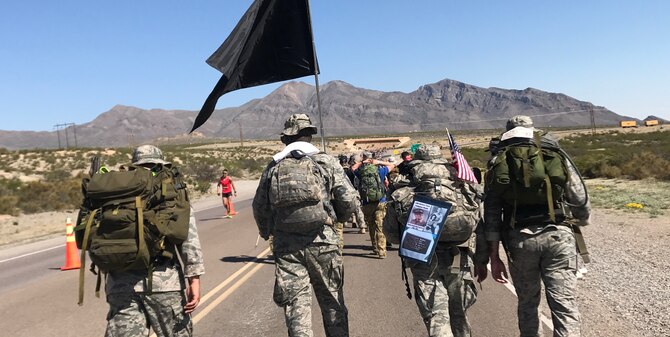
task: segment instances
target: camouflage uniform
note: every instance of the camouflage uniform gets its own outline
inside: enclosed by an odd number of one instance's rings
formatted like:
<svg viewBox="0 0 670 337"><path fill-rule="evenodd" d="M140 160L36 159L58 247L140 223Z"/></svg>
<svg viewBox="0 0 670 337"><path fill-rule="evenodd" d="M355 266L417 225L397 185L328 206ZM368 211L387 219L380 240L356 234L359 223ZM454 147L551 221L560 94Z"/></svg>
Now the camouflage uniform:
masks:
<svg viewBox="0 0 670 337"><path fill-rule="evenodd" d="M110 307L107 317L108 322L105 337L148 336L150 327L159 337L168 336L192 336L192 325L190 315L186 314L183 307L186 302L184 291L186 287L184 278L200 276L205 273L201 247L197 230L194 210L191 207L188 236L178 251L184 264L183 269L179 262L176 258L157 263L154 267L152 282L152 292L148 292L147 270L137 270L118 272L108 272L106 279L105 289L107 296L107 301ZM146 145L140 147L135 151L133 163L138 164L156 163L166 164L159 149Z"/></svg>
<svg viewBox="0 0 670 337"><path fill-rule="evenodd" d="M369 234L374 253L379 255L381 257L386 257L386 238L384 235L382 227L383 221L386 211L386 202L368 202L362 206L363 215L369 231Z"/></svg>
<svg viewBox="0 0 670 337"><path fill-rule="evenodd" d="M590 216L590 205L587 199L587 193L575 168L568 159L565 163L568 173L568 181L565 192L566 201L575 206L569 206L566 222L550 223L545 222L521 226L513 228L510 223L514 207L506 204L502 198L502 192L492 188L493 174L487 175L487 188L485 202L485 234L488 241L499 242L501 238L508 255L510 272L518 297L518 323L521 337L542 336L538 313L538 308L541 298L541 282L544 283L547 302L551 310L555 337L580 336L580 318L577 306L576 295L577 250L574 235L570 222L578 219L580 225L586 225ZM515 116L506 123L508 131L518 127L533 128L532 120L526 116ZM545 140L555 141L545 134Z"/></svg>
<svg viewBox="0 0 670 337"><path fill-rule="evenodd" d="M484 227L480 225L470 239L462 244L456 245L445 242L439 242L429 264L408 261L407 265L412 271L415 296L415 300L430 337L456 336L461 337L471 337L471 328L466 315L467 311L476 301L477 292L471 271L473 261L470 255L474 252L474 262L485 265L488 261L487 245L483 233ZM400 234L399 229L405 224L400 224L397 212L391 208L384 219L384 231L389 241L393 243L400 243ZM429 145L421 145L417 151L411 167L419 166L422 160L432 160L441 158L440 147Z"/></svg>
<svg viewBox="0 0 670 337"><path fill-rule="evenodd" d="M276 271L273 299L277 305L283 307L289 336L295 337L312 336L311 315L312 288L321 308L326 336L349 336L348 319L348 312L344 302L343 289L344 280L342 256L338 246L340 238L333 226L325 224L312 232L302 233L291 233L277 230L274 225L277 221L269 197L270 180L275 163L283 159L276 159L264 170L252 204L254 216L261 236L267 238L272 234ZM332 196L330 201L339 221L343 221L353 212L358 199L358 195L336 159L328 155L319 153L312 156L326 172L331 188L326 195ZM308 116L303 114L291 115L285 124L283 135L292 136L306 128L313 128L316 134L316 128L311 123ZM300 147L319 151L308 142L295 142L290 144L302 143Z"/></svg>

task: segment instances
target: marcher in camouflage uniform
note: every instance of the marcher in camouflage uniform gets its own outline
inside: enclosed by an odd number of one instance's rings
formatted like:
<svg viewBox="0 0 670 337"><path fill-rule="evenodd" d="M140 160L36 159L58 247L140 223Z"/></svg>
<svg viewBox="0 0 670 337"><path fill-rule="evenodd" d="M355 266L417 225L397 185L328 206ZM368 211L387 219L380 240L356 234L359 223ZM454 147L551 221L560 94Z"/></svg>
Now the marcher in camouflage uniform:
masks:
<svg viewBox="0 0 670 337"><path fill-rule="evenodd" d="M541 283L543 281L548 304L551 310L554 329L553 335L557 337L580 336L580 319L576 299L577 248L572 225L588 225L590 215L590 206L586 192L576 169L569 160L564 160L564 164L567 169L568 179L564 192L567 205L563 220L556 217L555 221L546 219L523 222L521 212L526 213L530 210L519 205L516 210L502 198L503 191L493 187L494 174L490 172L486 177L485 219L486 237L489 242L490 250L492 277L498 282L507 283L507 275L505 267L498 254L501 239L508 254L511 275L518 298L518 323L521 337L541 336L538 312L538 307L541 297ZM501 136L502 146L519 142L533 143L532 138L525 139L509 136L525 131L517 128L530 128L534 131L531 118L527 116L516 116L507 121L507 132ZM549 218L548 211L545 205L544 210L544 218ZM510 223L515 218L515 224Z"/></svg>
<svg viewBox="0 0 670 337"><path fill-rule="evenodd" d="M383 259L387 257L387 244L382 227L383 219L386 213L386 197L385 195L378 201L365 201L362 206L363 216L368 228L374 255L375 253L379 258ZM354 164L350 167L356 174L360 176L360 171L364 164L373 165L377 166L380 178L385 190L388 183L387 176L391 170L395 168L394 164L386 161L374 159L371 153L365 152L363 155L363 161Z"/></svg>
<svg viewBox="0 0 670 337"><path fill-rule="evenodd" d="M466 315L467 310L475 303L477 294L476 288L471 270L474 262L479 283L487 277L486 266L488 259L487 245L483 235L477 235L473 233L472 237L464 243L455 245L447 242L439 242L429 264L405 261L412 271L415 296L415 300L425 324L430 337L471 337L471 328ZM416 151L414 159L410 164L410 168L416 168L423 161L441 160L442 155L439 147L435 145L421 145ZM399 223L397 213L390 209L384 220L384 231L388 240L393 243L400 243L399 226L405 226ZM483 234L483 226L477 226L477 234ZM474 261L471 257L474 249Z"/></svg>
<svg viewBox="0 0 670 337"><path fill-rule="evenodd" d="M148 336L150 327L160 337L174 337L192 336L192 325L190 313L194 311L200 300L200 276L205 273L202 252L196 225L194 210L191 207L188 235L181 247L176 247L184 264L183 269L177 258L160 260L155 263L152 280L152 291L148 292L147 270L138 270L109 272L106 278L105 290L110 308L107 317L108 322L105 337L125 337ZM133 164L150 168L156 164L169 165L159 148L151 145L142 145L133 152Z"/></svg>
<svg viewBox="0 0 670 337"><path fill-rule="evenodd" d="M326 335L334 337L349 336L348 313L344 302L343 289L344 279L342 254L338 248L339 237L332 225L337 221L342 221L352 214L359 199L357 191L353 187L336 159L326 154L320 153L310 142L317 130L306 114L294 114L287 120L281 138L282 142L287 145L285 149L274 156L272 161L263 172L252 206L255 219L261 236L266 239L272 234L276 270L275 274L276 278L273 299L276 304L284 308L289 336L296 337L312 336L311 316L312 287L320 305ZM281 231L276 226L282 220L277 218L277 213L270 200L271 179L276 173L276 167L296 151L311 156L327 173L329 183L319 186L331 200L323 200L332 206L337 219L330 219L313 231L304 233Z"/></svg>

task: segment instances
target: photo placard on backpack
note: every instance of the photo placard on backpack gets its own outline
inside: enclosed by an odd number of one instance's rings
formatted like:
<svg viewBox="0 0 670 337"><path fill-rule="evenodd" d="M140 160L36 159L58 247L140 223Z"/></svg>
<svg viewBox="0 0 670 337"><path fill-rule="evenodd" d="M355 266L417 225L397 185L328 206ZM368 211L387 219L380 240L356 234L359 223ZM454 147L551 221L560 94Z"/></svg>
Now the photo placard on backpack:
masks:
<svg viewBox="0 0 670 337"><path fill-rule="evenodd" d="M399 256L424 263L429 263L435 249L444 225L445 225L452 204L420 195L416 195L411 206L409 215L402 234L399 250Z"/></svg>

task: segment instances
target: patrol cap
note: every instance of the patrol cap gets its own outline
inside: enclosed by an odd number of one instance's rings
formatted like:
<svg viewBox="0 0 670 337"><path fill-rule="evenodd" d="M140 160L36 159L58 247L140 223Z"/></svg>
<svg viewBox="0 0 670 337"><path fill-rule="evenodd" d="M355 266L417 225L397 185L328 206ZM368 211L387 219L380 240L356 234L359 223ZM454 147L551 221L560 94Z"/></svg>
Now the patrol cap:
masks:
<svg viewBox="0 0 670 337"><path fill-rule="evenodd" d="M301 130L308 129L309 135L317 134L317 126L313 125L308 115L304 114L293 114L285 121L284 125L284 129L281 135L289 136L293 136L297 135Z"/></svg>
<svg viewBox="0 0 670 337"><path fill-rule="evenodd" d="M506 124L506 130L508 131L516 127L523 126L521 127L533 128L533 123L532 119L528 116L522 115L516 115L509 119Z"/></svg>
<svg viewBox="0 0 670 337"><path fill-rule="evenodd" d="M432 160L442 158L442 153L439 146L426 144L421 144L417 149L414 155L414 159L423 160Z"/></svg>
<svg viewBox="0 0 670 337"><path fill-rule="evenodd" d="M161 150L155 146L151 145L141 145L134 150L132 157L132 163L136 165L147 164L146 163L167 165L171 163L166 161Z"/></svg>
<svg viewBox="0 0 670 337"><path fill-rule="evenodd" d="M412 211L412 213L419 213L423 214L424 212L424 210L419 208L414 208Z"/></svg>
<svg viewBox="0 0 670 337"><path fill-rule="evenodd" d="M365 159L373 158L373 153L368 151L366 151L362 153L362 158Z"/></svg>

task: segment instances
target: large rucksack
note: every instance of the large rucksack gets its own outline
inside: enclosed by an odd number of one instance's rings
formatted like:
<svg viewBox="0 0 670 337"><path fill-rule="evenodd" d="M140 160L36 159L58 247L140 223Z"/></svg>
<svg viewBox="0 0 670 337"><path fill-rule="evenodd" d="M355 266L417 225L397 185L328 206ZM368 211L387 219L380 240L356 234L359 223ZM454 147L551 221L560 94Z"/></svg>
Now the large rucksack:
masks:
<svg viewBox="0 0 670 337"><path fill-rule="evenodd" d="M416 194L447 202L452 205L439 239L440 242L446 242L456 244L462 243L470 239L480 219L480 198L475 187L471 184L456 178L456 173L449 169L449 164L445 161L440 159L432 161L416 161L411 168L413 179L409 186L399 188L391 194L391 205L387 209L393 208L391 215L399 226L403 226L407 221L412 203Z"/></svg>
<svg viewBox="0 0 670 337"><path fill-rule="evenodd" d="M568 175L565 155L558 147L551 146L535 141L530 140L522 142L515 142L504 147L493 161L490 170L492 176L489 180L491 187L499 193L505 203L513 208L512 218L515 223L522 222L558 221L555 212L562 208Z"/></svg>
<svg viewBox="0 0 670 337"><path fill-rule="evenodd" d="M359 192L361 197L361 201L366 202L375 202L381 200L385 194L385 189L384 184L381 180L377 166L370 164L364 164L359 169Z"/></svg>
<svg viewBox="0 0 670 337"><path fill-rule="evenodd" d="M104 273L117 271L140 270L148 270L148 288L151 292L153 262L160 258L170 259L175 257L176 247L184 242L188 235L190 212L190 203L185 184L179 171L175 167L158 165L151 170L142 167L132 166L123 171L101 171L83 180L82 187L84 196L75 232L75 236L78 247L82 250L81 259L84 266L87 251L92 261L92 271L96 267ZM80 304L83 299L83 268L80 275ZM100 281L95 291L98 294Z"/></svg>
<svg viewBox="0 0 670 337"><path fill-rule="evenodd" d="M299 151L293 151L290 156L283 159L270 169L269 200L273 210L274 229L279 231L293 233L307 233L315 231L324 225L333 225L336 218L334 210L330 203L330 188L331 184L325 171L313 156L304 154Z"/></svg>

